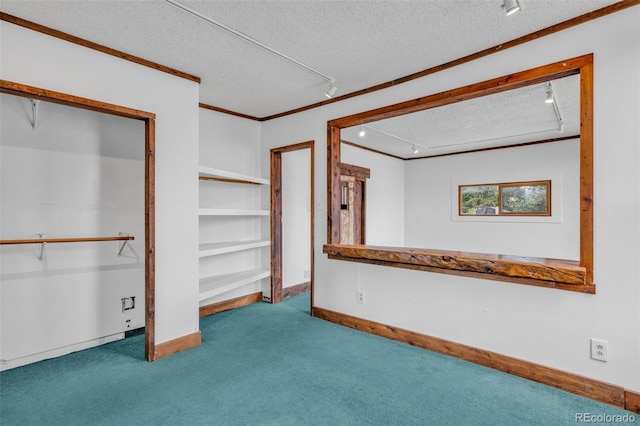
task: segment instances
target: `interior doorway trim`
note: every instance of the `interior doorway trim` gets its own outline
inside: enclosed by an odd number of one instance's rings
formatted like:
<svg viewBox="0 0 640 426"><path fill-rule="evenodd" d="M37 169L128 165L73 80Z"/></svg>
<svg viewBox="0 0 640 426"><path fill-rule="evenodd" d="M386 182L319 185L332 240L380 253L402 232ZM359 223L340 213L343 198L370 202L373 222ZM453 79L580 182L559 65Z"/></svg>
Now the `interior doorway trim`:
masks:
<svg viewBox="0 0 640 426"><path fill-rule="evenodd" d="M314 186L314 141L309 141L271 149L270 164L271 206L271 303L280 303L284 297L284 293L282 285L282 153L306 149L310 149L310 267L310 280L309 285L311 293L311 306L314 305L314 214L315 207Z"/></svg>
<svg viewBox="0 0 640 426"><path fill-rule="evenodd" d="M32 99L45 101L88 110L144 121L145 125L145 260L145 357L149 362L162 357L156 352L155 337L155 114L135 109L45 89L0 79L0 92Z"/></svg>

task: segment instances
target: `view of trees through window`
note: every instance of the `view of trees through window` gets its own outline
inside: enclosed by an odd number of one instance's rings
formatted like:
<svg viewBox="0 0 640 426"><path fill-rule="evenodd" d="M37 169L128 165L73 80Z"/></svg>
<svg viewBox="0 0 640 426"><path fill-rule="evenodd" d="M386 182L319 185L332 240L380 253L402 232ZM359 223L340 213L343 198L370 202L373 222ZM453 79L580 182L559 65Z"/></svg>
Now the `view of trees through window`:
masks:
<svg viewBox="0 0 640 426"><path fill-rule="evenodd" d="M534 182L522 182L459 186L459 215L536 215L551 216L551 210L551 181L538 181Z"/></svg>

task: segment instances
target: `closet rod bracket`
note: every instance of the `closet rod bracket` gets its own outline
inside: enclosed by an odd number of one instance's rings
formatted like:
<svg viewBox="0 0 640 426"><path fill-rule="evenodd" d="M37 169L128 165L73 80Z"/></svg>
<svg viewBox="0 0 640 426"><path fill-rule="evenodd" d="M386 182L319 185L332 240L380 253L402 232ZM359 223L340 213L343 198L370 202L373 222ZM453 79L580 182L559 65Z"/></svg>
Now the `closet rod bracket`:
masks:
<svg viewBox="0 0 640 426"><path fill-rule="evenodd" d="M120 256L121 256L124 249L127 244L128 244L129 240L123 240L120 244L119 249L117 255ZM118 236L127 237L131 236L130 235L129 233L119 232L118 231Z"/></svg>
<svg viewBox="0 0 640 426"><path fill-rule="evenodd" d="M41 101L37 100L31 99L32 111L32 116L31 125L33 130L35 130L37 125L38 112L38 108Z"/></svg>
<svg viewBox="0 0 640 426"><path fill-rule="evenodd" d="M44 258L46 241L45 241L41 243L40 244L40 250L39 257L38 255L39 260L43 260ZM40 239L44 239L46 235L47 234L41 233L38 234L38 235Z"/></svg>

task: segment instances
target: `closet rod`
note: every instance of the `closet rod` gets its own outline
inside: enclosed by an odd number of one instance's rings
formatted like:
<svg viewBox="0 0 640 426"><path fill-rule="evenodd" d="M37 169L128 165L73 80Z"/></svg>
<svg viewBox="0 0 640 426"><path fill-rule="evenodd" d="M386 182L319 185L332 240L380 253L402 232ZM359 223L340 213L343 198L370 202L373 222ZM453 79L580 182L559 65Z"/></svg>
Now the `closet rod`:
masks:
<svg viewBox="0 0 640 426"><path fill-rule="evenodd" d="M6 240L0 240L0 245L11 244L30 244L53 243L61 243L84 242L114 241L119 241L134 240L135 236L130 236L103 237L70 238L48 238L28 239Z"/></svg>

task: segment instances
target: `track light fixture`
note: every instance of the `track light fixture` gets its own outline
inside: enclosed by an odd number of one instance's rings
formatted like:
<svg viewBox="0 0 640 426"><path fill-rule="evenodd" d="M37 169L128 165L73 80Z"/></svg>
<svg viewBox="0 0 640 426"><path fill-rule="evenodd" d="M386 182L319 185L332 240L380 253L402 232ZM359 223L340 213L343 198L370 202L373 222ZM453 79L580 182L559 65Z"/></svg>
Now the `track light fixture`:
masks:
<svg viewBox="0 0 640 426"><path fill-rule="evenodd" d="M548 82L547 85L545 102L550 104L555 102L554 96L553 89L550 82Z"/></svg>
<svg viewBox="0 0 640 426"><path fill-rule="evenodd" d="M421 145L417 143L401 137L388 132L378 128L368 125L360 125L360 129L358 135L361 137L367 136L366 135L365 127L379 133L390 137L400 141L411 145L411 150L414 154L418 153L420 148L424 149L425 151L429 149L428 147Z"/></svg>
<svg viewBox="0 0 640 426"><path fill-rule="evenodd" d="M417 154L419 151L418 147L414 144L412 146L412 152L415 154Z"/></svg>
<svg viewBox="0 0 640 426"><path fill-rule="evenodd" d="M503 4L501 7L506 10L505 11L507 17L519 11L521 8L519 3L518 0L504 0Z"/></svg>
<svg viewBox="0 0 640 426"><path fill-rule="evenodd" d="M331 80L329 84L329 87L326 93L325 94L328 99L332 98L333 94L336 92L337 88L335 84L335 80Z"/></svg>
<svg viewBox="0 0 640 426"><path fill-rule="evenodd" d="M283 53L276 50L253 38L237 30L211 18L183 4L176 0L163 0L167 3L189 14L206 22L211 25L251 44L295 65L320 77L330 82L330 86L325 95L330 99L337 89L335 85L336 81L335 79Z"/></svg>
<svg viewBox="0 0 640 426"><path fill-rule="evenodd" d="M366 132L364 128L364 125L361 125L360 128L358 135L362 138L366 136Z"/></svg>

